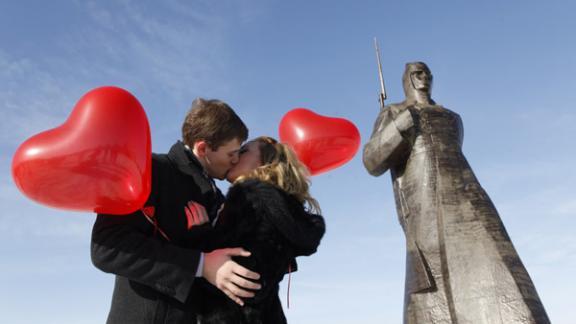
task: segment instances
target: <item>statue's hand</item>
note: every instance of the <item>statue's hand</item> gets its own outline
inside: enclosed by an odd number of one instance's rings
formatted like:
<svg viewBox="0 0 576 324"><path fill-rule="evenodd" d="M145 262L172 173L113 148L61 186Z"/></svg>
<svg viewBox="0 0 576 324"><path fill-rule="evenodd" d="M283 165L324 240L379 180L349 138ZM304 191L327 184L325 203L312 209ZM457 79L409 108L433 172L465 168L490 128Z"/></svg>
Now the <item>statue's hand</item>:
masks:
<svg viewBox="0 0 576 324"><path fill-rule="evenodd" d="M412 115L409 109L404 109L403 111L398 114L394 120L394 122L396 126L401 133L405 133L409 130L414 126L414 120Z"/></svg>

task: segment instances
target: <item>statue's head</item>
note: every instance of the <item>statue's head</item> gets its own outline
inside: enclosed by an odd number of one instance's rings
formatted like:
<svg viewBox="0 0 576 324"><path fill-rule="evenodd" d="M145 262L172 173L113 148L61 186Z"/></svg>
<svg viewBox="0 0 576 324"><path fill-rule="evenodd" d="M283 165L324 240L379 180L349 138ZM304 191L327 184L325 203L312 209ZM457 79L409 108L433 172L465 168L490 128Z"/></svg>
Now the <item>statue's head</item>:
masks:
<svg viewBox="0 0 576 324"><path fill-rule="evenodd" d="M406 96L408 98L413 96L414 91L426 92L426 93L430 94L431 92L433 77L430 70L426 64L422 62L415 62L411 63L407 63L403 77L403 85Z"/></svg>

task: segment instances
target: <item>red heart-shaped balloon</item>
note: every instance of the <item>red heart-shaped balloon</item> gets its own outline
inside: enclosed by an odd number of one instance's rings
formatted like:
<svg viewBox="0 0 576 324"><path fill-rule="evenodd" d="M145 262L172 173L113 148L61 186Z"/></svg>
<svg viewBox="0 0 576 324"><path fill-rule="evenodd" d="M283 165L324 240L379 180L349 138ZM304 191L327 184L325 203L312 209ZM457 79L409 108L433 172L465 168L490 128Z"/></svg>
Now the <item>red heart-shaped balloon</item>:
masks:
<svg viewBox="0 0 576 324"><path fill-rule="evenodd" d="M279 131L280 140L291 145L298 157L308 168L311 175L316 175L338 167L344 164L353 158L359 148L360 142L360 135L358 130L354 124L346 119L322 116L304 108L296 108L285 114L280 122Z"/></svg>
<svg viewBox="0 0 576 324"><path fill-rule="evenodd" d="M12 165L12 175L17 186L27 197L42 204L64 209L112 214L125 214L133 212L143 206L150 193L151 185L151 144L149 124L144 111L137 99L127 91L116 87L102 87L90 91L81 98L64 124L56 128L35 135L20 145L13 158Z"/></svg>

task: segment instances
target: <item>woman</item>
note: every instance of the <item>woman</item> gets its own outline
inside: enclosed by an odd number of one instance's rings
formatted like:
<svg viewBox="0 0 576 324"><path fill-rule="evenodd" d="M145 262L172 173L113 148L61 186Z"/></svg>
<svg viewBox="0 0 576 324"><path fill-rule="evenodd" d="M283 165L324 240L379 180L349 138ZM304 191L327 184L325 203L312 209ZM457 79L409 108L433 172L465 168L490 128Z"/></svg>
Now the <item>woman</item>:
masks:
<svg viewBox="0 0 576 324"><path fill-rule="evenodd" d="M243 266L262 275L259 281L263 288L255 292L255 297L244 300L245 306L239 306L220 291L202 279L196 281L192 296L198 323L286 323L278 295L279 284L285 273L296 270L295 256L310 255L315 252L325 231L323 218L315 214L320 212L318 204L310 195L306 168L300 162L290 148L269 137L260 137L245 144L241 149L239 162L229 173L227 179L234 184L228 192L225 203L215 222L214 227L210 229L199 243L205 251L225 247L240 246L252 253L248 258L235 258L234 260Z"/></svg>

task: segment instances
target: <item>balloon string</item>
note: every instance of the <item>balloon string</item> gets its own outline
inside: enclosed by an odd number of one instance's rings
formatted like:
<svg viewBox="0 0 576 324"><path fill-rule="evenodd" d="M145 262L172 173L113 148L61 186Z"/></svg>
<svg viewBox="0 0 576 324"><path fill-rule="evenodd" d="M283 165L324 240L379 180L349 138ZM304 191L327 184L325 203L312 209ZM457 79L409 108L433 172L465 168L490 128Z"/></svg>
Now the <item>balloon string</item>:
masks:
<svg viewBox="0 0 576 324"><path fill-rule="evenodd" d="M289 276L288 278L287 295L287 307L289 310L290 304L290 293L291 275L291 271L292 273L291 267L291 263L289 263L288 268L288 272Z"/></svg>
<svg viewBox="0 0 576 324"><path fill-rule="evenodd" d="M144 209L140 209L140 210L145 217L154 227L154 234L155 236L158 231L167 241L171 241L167 234L160 228L157 222L157 220L156 218L152 219L149 215L147 215Z"/></svg>

